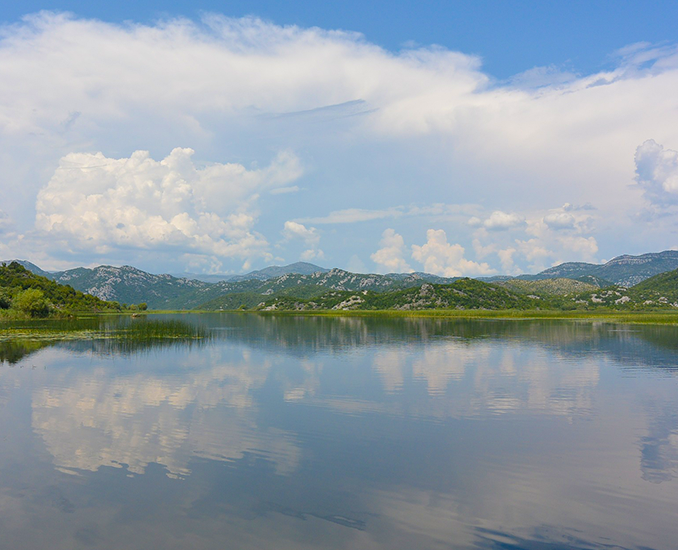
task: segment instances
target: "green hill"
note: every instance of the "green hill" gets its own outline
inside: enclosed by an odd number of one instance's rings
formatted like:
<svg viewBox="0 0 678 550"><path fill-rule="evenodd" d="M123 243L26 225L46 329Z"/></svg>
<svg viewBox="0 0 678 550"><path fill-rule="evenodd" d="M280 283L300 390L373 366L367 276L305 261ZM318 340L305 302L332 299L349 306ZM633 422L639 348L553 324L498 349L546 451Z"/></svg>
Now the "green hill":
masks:
<svg viewBox="0 0 678 550"><path fill-rule="evenodd" d="M598 285L591 284L573 279L565 278L556 278L554 279L532 280L513 279L497 283L499 285L516 292L535 295L542 297L547 297L594 291L599 288Z"/></svg>
<svg viewBox="0 0 678 550"><path fill-rule="evenodd" d="M496 310L501 309L536 309L548 307L548 303L542 299L512 292L499 286L468 278L464 278L447 285L424 284L419 287L380 292L368 290L358 291L331 291L311 299L300 299L289 296L278 296L262 303L257 309L267 311L284 310L381 310L470 309Z"/></svg>
<svg viewBox="0 0 678 550"><path fill-rule="evenodd" d="M23 313L34 316L44 316L52 312L85 311L117 311L121 308L117 303L104 301L96 297L76 290L69 286L59 284L45 277L36 275L18 263L13 262L9 264L0 264L0 310Z"/></svg>

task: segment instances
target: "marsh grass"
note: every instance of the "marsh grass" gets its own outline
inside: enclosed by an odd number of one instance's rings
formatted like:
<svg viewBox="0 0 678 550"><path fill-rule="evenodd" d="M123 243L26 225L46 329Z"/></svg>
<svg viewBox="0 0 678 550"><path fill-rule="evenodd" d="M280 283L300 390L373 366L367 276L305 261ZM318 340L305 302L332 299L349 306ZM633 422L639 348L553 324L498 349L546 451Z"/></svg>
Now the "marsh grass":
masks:
<svg viewBox="0 0 678 550"><path fill-rule="evenodd" d="M92 316L66 320L14 320L0 323L0 361L14 363L29 354L49 345L72 342L91 342L91 350L97 353L130 353L164 347L180 342L192 344L210 339L208 331L202 327L178 320L153 320L144 318Z"/></svg>
<svg viewBox="0 0 678 550"><path fill-rule="evenodd" d="M254 312L259 315L276 316L274 315L348 317L384 317L407 318L474 319L516 320L538 320L542 319L590 321L635 324L678 324L678 312L621 312L612 310L584 311L532 310L441 310L418 310L414 311L390 310L350 310L336 311L332 310L298 311L286 311ZM237 312L245 314L252 312Z"/></svg>

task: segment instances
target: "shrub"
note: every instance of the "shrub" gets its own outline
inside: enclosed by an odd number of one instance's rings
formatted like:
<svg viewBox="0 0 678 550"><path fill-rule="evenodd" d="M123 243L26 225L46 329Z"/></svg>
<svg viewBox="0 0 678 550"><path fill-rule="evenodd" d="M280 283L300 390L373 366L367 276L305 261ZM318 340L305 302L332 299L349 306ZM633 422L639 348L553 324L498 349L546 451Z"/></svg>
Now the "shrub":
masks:
<svg viewBox="0 0 678 550"><path fill-rule="evenodd" d="M12 302L11 295L4 289L0 289L0 309L9 309L11 306Z"/></svg>
<svg viewBox="0 0 678 550"><path fill-rule="evenodd" d="M49 313L49 304L45 298L44 294L40 289L29 288L17 294L12 303L13 307L18 310L33 317L46 317Z"/></svg>

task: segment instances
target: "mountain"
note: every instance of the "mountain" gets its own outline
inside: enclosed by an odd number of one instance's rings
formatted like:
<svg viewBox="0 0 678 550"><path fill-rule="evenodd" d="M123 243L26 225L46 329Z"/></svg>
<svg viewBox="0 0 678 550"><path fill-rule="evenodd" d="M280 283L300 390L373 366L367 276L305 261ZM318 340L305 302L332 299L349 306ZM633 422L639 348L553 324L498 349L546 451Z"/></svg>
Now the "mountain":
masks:
<svg viewBox="0 0 678 550"><path fill-rule="evenodd" d="M601 267L601 265L582 262L567 262L547 269L535 275L521 275L519 278L527 280L536 280L552 278L575 278L591 274L592 272Z"/></svg>
<svg viewBox="0 0 678 550"><path fill-rule="evenodd" d="M441 285L425 283L419 287L381 292L367 291L330 291L316 298L306 300L289 297L276 297L261 304L257 309L267 311L340 310L415 310L438 309L479 310L518 309L538 309L548 303L539 298L518 294L499 286L468 278L464 278L447 285Z"/></svg>
<svg viewBox="0 0 678 550"><path fill-rule="evenodd" d="M436 284L449 284L461 278L462 277L444 277L422 272L414 272L410 273L389 273L384 276L397 281L408 282L418 281Z"/></svg>
<svg viewBox="0 0 678 550"><path fill-rule="evenodd" d="M624 255L614 258L590 274L598 276L602 278L624 286L632 286L655 275L669 271L674 270L678 268L678 251L669 250L658 253L649 253L638 256Z"/></svg>
<svg viewBox="0 0 678 550"><path fill-rule="evenodd" d="M147 303L149 308L156 309L164 309L181 308L188 297L197 291L209 288L214 285L200 281L176 278L169 275L154 275L129 266L116 267L110 266L100 266L92 269L86 268L78 268L50 274L50 277L58 283L71 285L72 287L105 300L111 300L128 304Z"/></svg>
<svg viewBox="0 0 678 550"><path fill-rule="evenodd" d="M338 269L328 270L309 263L301 262L284 266L274 266L216 282L169 275L154 275L129 266L117 267L78 268L60 272L49 273L30 263L23 261L30 271L103 299L128 304L147 303L150 309L194 309L219 310L256 307L261 303L280 297L313 300L331 291L346 292L368 291L377 293L419 287L424 284L447 285L455 283L459 278L447 278L425 273L360 274ZM535 295L542 298L592 292L592 287L603 287L615 284L627 287L659 273L678 268L678 250L635 256L620 256L602 265L578 262L572 262L553 267L535 275L526 275L515 278L505 277L480 278L481 282L502 284L504 289L524 296ZM557 280L552 283L535 283L544 280ZM531 280L535 285L527 285Z"/></svg>
<svg viewBox="0 0 678 550"><path fill-rule="evenodd" d="M228 281L234 278L234 275L224 274L198 274L190 272L182 272L180 273L171 273L170 275L178 279L187 279L200 281L210 283L216 283L224 281Z"/></svg>
<svg viewBox="0 0 678 550"><path fill-rule="evenodd" d="M260 280L265 280L274 279L289 274L309 275L318 272L325 273L330 270L307 262L297 262L284 266L272 266L259 270L250 272L244 275L237 275L230 278L229 281L236 282L255 279Z"/></svg>
<svg viewBox="0 0 678 550"><path fill-rule="evenodd" d="M241 306L252 307L258 303L279 296L309 299L322 295L329 290L342 291L368 291L381 292L420 286L430 281L437 282L450 282L456 280L443 278L434 275L413 273L409 274L392 274L386 275L353 273L336 268L323 272L317 271L308 275L288 274L264 281L252 280L238 282L230 281L214 285L222 291L220 295L201 304L197 309L208 310L221 310L234 309ZM235 294L240 294L240 302L235 298ZM259 296L259 300L255 302L255 296Z"/></svg>
<svg viewBox="0 0 678 550"><path fill-rule="evenodd" d="M669 250L657 253L649 253L637 256L627 255L619 256L602 265L579 262L568 262L553 267L534 275L521 275L517 278L527 280L535 280L555 278L580 278L586 276L592 276L611 283L628 287L635 285L655 275L678 268L678 251Z"/></svg>
<svg viewBox="0 0 678 550"><path fill-rule="evenodd" d="M284 266L270 266L260 270L252 271L243 275L213 274L197 274L188 272L172 274L173 277L192 279L212 283L216 283L226 281L237 282L256 279L257 280L266 280L276 278L286 274L294 273L297 274L310 274L316 272L326 272L330 270L313 264L305 262L298 262Z"/></svg>

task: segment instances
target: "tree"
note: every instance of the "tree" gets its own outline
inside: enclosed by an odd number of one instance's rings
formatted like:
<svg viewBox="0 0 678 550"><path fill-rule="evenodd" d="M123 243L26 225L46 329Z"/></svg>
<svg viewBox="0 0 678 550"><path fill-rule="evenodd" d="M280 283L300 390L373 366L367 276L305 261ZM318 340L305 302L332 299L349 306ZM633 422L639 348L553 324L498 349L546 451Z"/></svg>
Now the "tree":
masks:
<svg viewBox="0 0 678 550"><path fill-rule="evenodd" d="M146 311L148 307L147 305L148 304L143 302L138 304L138 309L141 311Z"/></svg>
<svg viewBox="0 0 678 550"><path fill-rule="evenodd" d="M13 307L33 317L46 317L49 313L49 304L45 298L44 294L40 289L29 288L17 294L12 303Z"/></svg>
<svg viewBox="0 0 678 550"><path fill-rule="evenodd" d="M11 295L4 289L0 289L0 309L9 309L11 306L12 302Z"/></svg>

